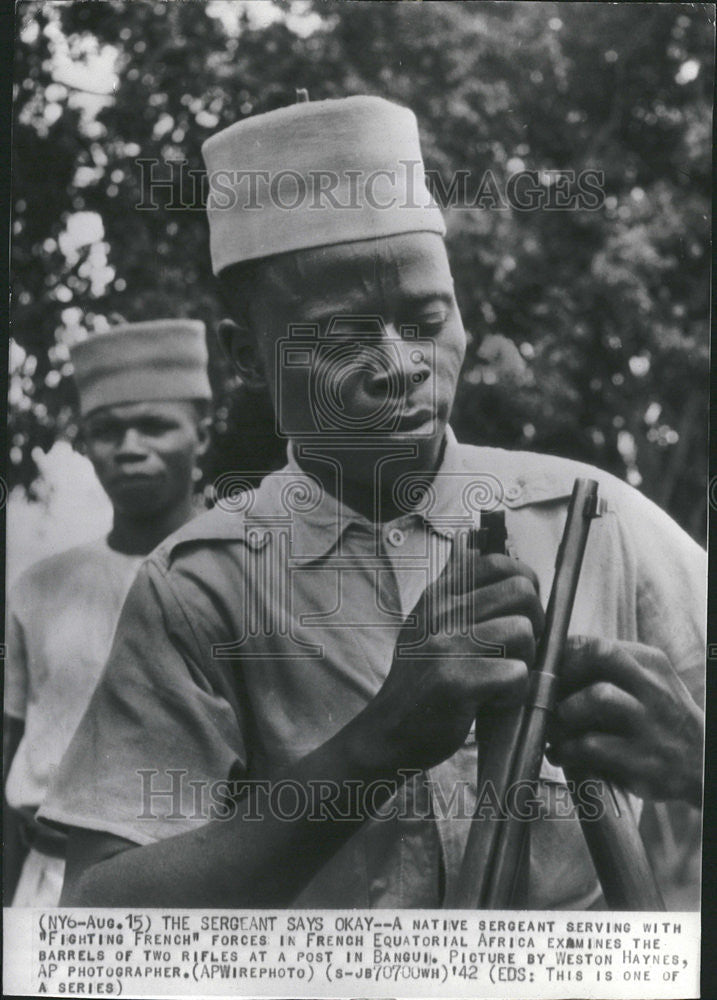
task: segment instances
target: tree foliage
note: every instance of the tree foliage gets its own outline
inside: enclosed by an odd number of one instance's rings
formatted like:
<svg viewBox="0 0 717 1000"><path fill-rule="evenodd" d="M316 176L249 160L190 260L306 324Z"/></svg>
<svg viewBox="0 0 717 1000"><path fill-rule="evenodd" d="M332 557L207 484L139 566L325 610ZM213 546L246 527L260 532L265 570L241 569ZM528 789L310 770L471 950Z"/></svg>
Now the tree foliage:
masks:
<svg viewBox="0 0 717 1000"><path fill-rule="evenodd" d="M525 210L452 206L446 210L449 252L470 344L453 420L459 439L548 451L592 462L640 486L700 540L705 533L712 70L714 10L712 5L570 3L274 3L280 18L257 25L250 5L231 23L227 4L120 2L58 4L19 3L13 166L13 347L11 354L11 472L28 489L37 475L32 451L74 434L68 340L118 314L130 319L177 315L202 318L212 330L220 317L198 177L203 139L239 118L293 102L296 87L306 87L314 100L365 92L410 105L418 116L427 168L445 192L458 171L468 171L465 194L475 198L487 176L500 192L520 170L536 171L547 191L559 171L600 170L603 196L596 210ZM214 349L211 374L219 399L211 477L230 468L251 468L280 453L266 401L246 398ZM114 50L117 86L103 98L69 86L58 53L76 64ZM155 177L174 179L157 210L139 210L149 169L138 160L156 160ZM97 213L103 226L85 246L71 238L80 213Z"/></svg>

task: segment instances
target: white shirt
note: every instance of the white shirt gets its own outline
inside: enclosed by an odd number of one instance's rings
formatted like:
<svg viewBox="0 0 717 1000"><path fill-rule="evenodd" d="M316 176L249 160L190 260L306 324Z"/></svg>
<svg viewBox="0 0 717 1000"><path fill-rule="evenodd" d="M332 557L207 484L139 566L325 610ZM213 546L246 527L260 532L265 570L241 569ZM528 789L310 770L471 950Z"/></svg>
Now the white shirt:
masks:
<svg viewBox="0 0 717 1000"><path fill-rule="evenodd" d="M6 787L6 798L12 807L34 813L44 799L48 785L86 709L106 661L122 604L143 557L116 553L103 538L70 549L34 564L17 580L8 597L7 645L4 704L5 714L25 721L24 733L12 763Z"/></svg>

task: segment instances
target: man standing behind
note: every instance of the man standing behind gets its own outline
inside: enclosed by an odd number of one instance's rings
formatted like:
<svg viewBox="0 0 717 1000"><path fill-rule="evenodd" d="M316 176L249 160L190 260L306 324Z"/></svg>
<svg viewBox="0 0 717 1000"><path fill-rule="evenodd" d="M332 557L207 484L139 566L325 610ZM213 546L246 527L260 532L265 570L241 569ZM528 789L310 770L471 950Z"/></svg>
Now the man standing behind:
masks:
<svg viewBox="0 0 717 1000"><path fill-rule="evenodd" d="M86 708L106 660L123 601L143 557L193 516L193 472L208 443L209 386L204 324L194 320L163 320L118 326L109 333L80 342L71 352L81 409L80 429L86 452L113 507L113 524L109 535L38 562L22 575L9 595L5 687L5 756L6 783L5 894L17 906L57 906L64 876L65 837L41 828L33 821L52 776Z"/></svg>

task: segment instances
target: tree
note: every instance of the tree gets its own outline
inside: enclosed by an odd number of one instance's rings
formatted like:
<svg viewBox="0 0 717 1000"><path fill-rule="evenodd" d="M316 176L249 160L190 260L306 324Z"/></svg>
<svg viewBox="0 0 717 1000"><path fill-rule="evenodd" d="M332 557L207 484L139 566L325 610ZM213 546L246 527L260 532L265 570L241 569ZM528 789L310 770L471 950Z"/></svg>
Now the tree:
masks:
<svg viewBox="0 0 717 1000"><path fill-rule="evenodd" d="M447 206L448 244L470 345L454 414L455 429L464 440L555 452L595 463L638 485L699 539L704 537L705 507L713 7L709 5L463 3L423 4L276 4L277 20L253 25L251 4L233 26L212 4L139 2L19 4L14 164L13 333L16 343L11 391L11 471L29 489L36 473L31 451L74 433L66 343L76 326L90 328L115 312L131 319L172 315L199 317L213 329L221 313L209 261L199 176L202 140L234 120L294 101L295 87L306 87L313 99L356 93L379 94L414 108L419 120L426 161L437 197L449 195L458 171L467 170L461 205ZM218 394L218 443L208 475L254 465L245 407L229 403L237 384L214 349L211 375ZM481 194L506 191L512 178L524 173L547 200L563 185L575 196L585 169L600 172L598 206L564 210L467 207ZM114 47L118 85L94 118L82 108L82 96L58 82L57 53L63 45L78 62ZM66 229L80 212L97 213L102 231L85 246L73 250ZM250 405L264 417L263 446L277 462L284 446L274 439L265 401ZM153 210L145 208L149 173L172 182Z"/></svg>

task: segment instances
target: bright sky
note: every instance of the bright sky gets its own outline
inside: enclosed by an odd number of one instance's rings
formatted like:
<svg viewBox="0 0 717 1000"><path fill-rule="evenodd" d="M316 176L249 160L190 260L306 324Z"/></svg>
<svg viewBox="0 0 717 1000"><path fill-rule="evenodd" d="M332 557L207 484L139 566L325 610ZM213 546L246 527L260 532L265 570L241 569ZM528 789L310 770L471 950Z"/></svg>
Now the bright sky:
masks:
<svg viewBox="0 0 717 1000"><path fill-rule="evenodd" d="M98 46L90 37L82 45L82 59L74 58L67 40L56 21L50 21L47 31L53 45L53 76L56 82L72 89L68 98L70 104L83 111L83 126L91 135L93 122L100 109L110 101L118 82L117 69L118 49L111 45ZM284 11L269 0L210 0L206 5L207 14L221 20L228 34L237 35L242 12L247 10L252 26L261 27L283 19L297 34L306 35L322 25L321 18L312 12L306 0L293 0L289 11ZM63 252L71 261L81 247L91 246L92 250L87 265L87 271L91 278L93 292L99 295L114 276L113 270L107 267L106 247L102 242L104 233L100 216L90 212L79 212L69 218L59 242ZM60 114L60 107L53 102L60 99L49 87L46 92L45 117L49 124ZM29 19L20 29L21 37L29 43L37 32L37 23Z"/></svg>
<svg viewBox="0 0 717 1000"><path fill-rule="evenodd" d="M257 28L263 27L275 21L283 20L298 35L308 35L322 25L322 19L310 9L310 4L304 0L293 0L287 13L268 0L211 0L207 5L207 13L221 20L229 34L237 34L240 15L245 9L248 13L251 25Z"/></svg>
<svg viewBox="0 0 717 1000"><path fill-rule="evenodd" d="M79 103L93 114L104 103L101 97L97 100L92 93L111 95L117 81L115 64L119 50L110 45L87 50L83 61L73 60L70 55L67 42L59 28L55 27L50 34L55 48L53 74L58 81L87 92L83 97L78 96ZM242 11L248 11L251 26L260 28L276 21L284 20L293 31L300 35L307 35L321 26L323 22L319 16L312 12L306 0L293 0L290 10L285 12L269 0L210 0L205 4L208 15L221 20L228 34L237 35ZM34 27L31 21L24 30L30 38Z"/></svg>

